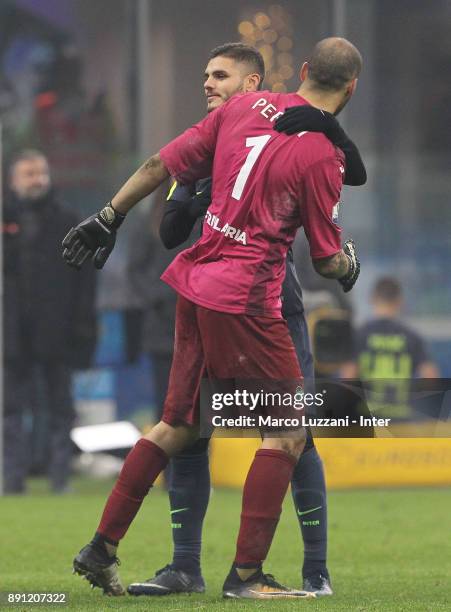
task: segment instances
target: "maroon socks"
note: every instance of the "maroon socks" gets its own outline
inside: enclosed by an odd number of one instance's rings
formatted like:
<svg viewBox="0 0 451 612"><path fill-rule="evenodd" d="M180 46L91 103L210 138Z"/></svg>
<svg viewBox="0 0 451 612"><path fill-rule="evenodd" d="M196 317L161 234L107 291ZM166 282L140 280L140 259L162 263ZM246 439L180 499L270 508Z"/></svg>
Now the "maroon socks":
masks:
<svg viewBox="0 0 451 612"><path fill-rule="evenodd" d="M161 448L149 440L142 438L128 454L117 481L107 501L97 532L110 541L117 542L124 536L138 511L144 498L160 473L167 465L169 458Z"/></svg>
<svg viewBox="0 0 451 612"><path fill-rule="evenodd" d="M282 450L260 449L256 453L252 464L248 473L244 487L240 529L237 544L235 563L237 567L259 567L265 559L269 550L281 512L283 501L297 460Z"/></svg>
<svg viewBox="0 0 451 612"><path fill-rule="evenodd" d="M282 503L288 487L296 461L291 455L279 450L262 449L257 451L247 477L243 492L243 501L235 564L239 567L258 567L265 559L270 547L281 512ZM117 481L107 501L97 533L109 542L117 542L122 539L138 511L144 498L160 472L165 468L168 462L168 457L162 449L148 439L141 439L128 455Z"/></svg>

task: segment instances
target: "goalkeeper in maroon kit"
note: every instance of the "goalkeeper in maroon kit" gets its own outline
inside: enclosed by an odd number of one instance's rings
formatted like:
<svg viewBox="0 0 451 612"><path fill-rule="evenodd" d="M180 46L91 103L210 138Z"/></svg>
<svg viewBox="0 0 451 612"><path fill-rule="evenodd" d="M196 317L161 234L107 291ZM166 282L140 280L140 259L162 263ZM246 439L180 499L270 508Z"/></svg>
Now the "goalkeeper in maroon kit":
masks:
<svg viewBox="0 0 451 612"><path fill-rule="evenodd" d="M212 379L263 379L271 381L289 381L292 386L283 388L295 393L302 376L286 323L281 317L281 285L284 277L286 255L299 226L304 226L316 270L325 277L338 279L346 290L350 290L358 277L359 265L351 240L341 249L341 230L335 222L334 210L339 199L345 169L343 154L321 134L307 133L296 134L301 106L310 104L336 115L352 96L361 66L360 54L347 40L334 38L321 41L301 70L302 85L296 94L257 93L236 96L148 160L127 182L105 208L70 231L64 242L64 258L76 268L92 255L95 267L102 267L114 245L115 234L129 209L171 174L182 183L189 183L213 173L212 203L207 211L203 234L195 246L181 253L161 277L179 293L176 320L176 346L162 421L131 450L109 499L94 539L76 557L73 568L112 595L124 592L116 572L116 546L129 527L151 485L170 458L195 441L198 435L198 393L203 374ZM281 435L266 430L261 449L256 453L244 487L240 530L235 561L223 587L225 597L269 598L302 597L309 594L285 588L262 572L262 563L269 549L292 472L305 443L305 433L302 429ZM295 134L279 133L278 128Z"/></svg>

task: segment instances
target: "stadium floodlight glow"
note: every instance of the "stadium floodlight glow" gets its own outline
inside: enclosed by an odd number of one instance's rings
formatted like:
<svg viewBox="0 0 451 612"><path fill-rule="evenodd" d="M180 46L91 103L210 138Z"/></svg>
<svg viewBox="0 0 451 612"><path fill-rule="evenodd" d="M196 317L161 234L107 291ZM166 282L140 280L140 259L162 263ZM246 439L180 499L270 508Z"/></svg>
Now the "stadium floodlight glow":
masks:
<svg viewBox="0 0 451 612"><path fill-rule="evenodd" d="M279 67L279 74L282 76L283 80L287 80L291 78L293 76L294 72L293 68L290 66L286 64L285 64Z"/></svg>
<svg viewBox="0 0 451 612"><path fill-rule="evenodd" d="M271 24L271 20L266 13L260 12L255 14L254 19L254 23L261 29L268 28Z"/></svg>
<svg viewBox="0 0 451 612"><path fill-rule="evenodd" d="M277 42L277 46L280 51L284 51L285 52L290 50L293 46L293 40L290 38L286 36L282 36Z"/></svg>
<svg viewBox="0 0 451 612"><path fill-rule="evenodd" d="M293 31L289 13L281 5L271 5L266 13L261 11L254 14L251 19L241 21L237 26L243 43L256 47L263 57L266 68L266 76L265 80L273 92L287 93L288 89L286 82L293 77L295 72L293 68L294 58L290 51L293 47L292 35ZM276 69L276 58L278 66ZM275 54L277 51L277 59Z"/></svg>
<svg viewBox="0 0 451 612"><path fill-rule="evenodd" d="M249 21L243 21L239 23L238 28L239 33L243 36L253 38L254 32L254 28L253 24Z"/></svg>
<svg viewBox="0 0 451 612"><path fill-rule="evenodd" d="M278 36L277 32L272 29L268 29L270 30L266 30L263 34L263 41L269 44L273 44L277 40Z"/></svg>

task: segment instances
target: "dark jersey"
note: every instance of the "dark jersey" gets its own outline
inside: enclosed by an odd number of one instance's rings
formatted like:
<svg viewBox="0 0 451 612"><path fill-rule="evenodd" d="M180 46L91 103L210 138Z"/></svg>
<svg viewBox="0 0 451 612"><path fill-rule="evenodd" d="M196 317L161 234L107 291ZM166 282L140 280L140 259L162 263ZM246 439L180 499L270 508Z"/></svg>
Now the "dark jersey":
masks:
<svg viewBox="0 0 451 612"><path fill-rule="evenodd" d="M356 334L355 351L355 358L358 364L359 376L364 382L368 382L370 405L370 410L379 416L395 419L403 419L411 416L411 380L417 376L419 366L429 359L422 339L412 330L397 320L381 318L370 322L363 326Z"/></svg>
<svg viewBox="0 0 451 612"><path fill-rule="evenodd" d="M200 219L205 216L205 210L201 210L199 206L193 206L191 199L197 194L204 192L209 196L208 198L211 202L211 185L212 181L210 177L209 178L201 179L195 183L186 185L180 185L175 181L169 192L160 226L160 236L166 248L171 249L181 245L189 239L198 219L199 229L192 234L196 241L201 235L201 223ZM190 240L192 245L195 240Z"/></svg>
<svg viewBox="0 0 451 612"><path fill-rule="evenodd" d="M389 319L377 319L366 324L356 334L356 356L361 376L366 379L377 378L412 378L416 376L420 364L428 360L427 353L422 339L412 330L397 320Z"/></svg>

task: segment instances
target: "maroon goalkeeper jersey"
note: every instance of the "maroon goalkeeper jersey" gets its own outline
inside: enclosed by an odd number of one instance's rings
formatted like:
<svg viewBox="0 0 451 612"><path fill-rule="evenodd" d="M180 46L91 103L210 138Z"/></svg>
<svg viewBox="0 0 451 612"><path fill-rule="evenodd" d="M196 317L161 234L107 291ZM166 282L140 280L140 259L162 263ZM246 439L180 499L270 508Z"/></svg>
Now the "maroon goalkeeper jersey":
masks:
<svg viewBox="0 0 451 612"><path fill-rule="evenodd" d="M161 278L187 299L204 307L228 313L275 317L281 317L281 286L284 278L286 253L301 225L308 239L312 258L323 258L337 253L341 247L341 230L337 223L337 213L344 172L344 155L322 134L305 132L291 136L273 130L274 121L288 107L308 102L296 94L281 94L264 91L235 96L159 151L161 158L171 174L180 183L188 183L213 174L212 202L206 214L202 237L190 248L179 254L163 274Z"/></svg>

